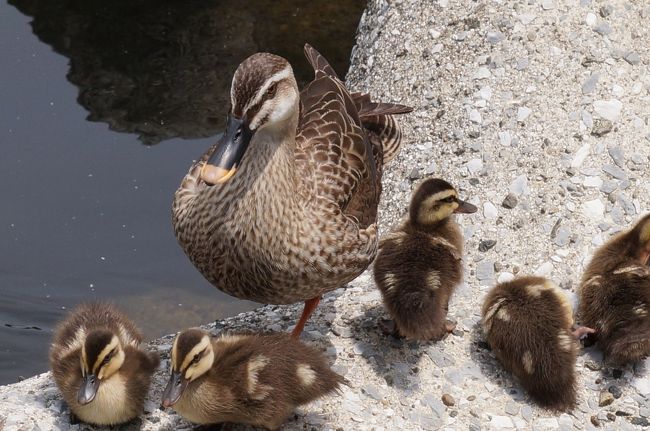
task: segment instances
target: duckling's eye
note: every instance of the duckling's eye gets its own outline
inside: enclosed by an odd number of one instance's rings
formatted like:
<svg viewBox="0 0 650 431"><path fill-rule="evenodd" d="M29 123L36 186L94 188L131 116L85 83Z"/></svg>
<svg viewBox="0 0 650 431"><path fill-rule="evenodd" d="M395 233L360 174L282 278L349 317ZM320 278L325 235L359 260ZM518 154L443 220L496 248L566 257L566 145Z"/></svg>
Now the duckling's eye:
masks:
<svg viewBox="0 0 650 431"><path fill-rule="evenodd" d="M102 365L104 365L108 364L111 358L111 357L110 353L109 355L106 355L102 362Z"/></svg>
<svg viewBox="0 0 650 431"><path fill-rule="evenodd" d="M197 364L198 363L200 358L200 354L195 354L192 361L193 364Z"/></svg>
<svg viewBox="0 0 650 431"><path fill-rule="evenodd" d="M270 85L267 90L267 94L269 97L273 97L275 95L277 88L277 83L274 83Z"/></svg>
<svg viewBox="0 0 650 431"><path fill-rule="evenodd" d="M451 196L449 197L448 197L444 199L442 199L442 202L449 203L453 202L456 199L452 196Z"/></svg>

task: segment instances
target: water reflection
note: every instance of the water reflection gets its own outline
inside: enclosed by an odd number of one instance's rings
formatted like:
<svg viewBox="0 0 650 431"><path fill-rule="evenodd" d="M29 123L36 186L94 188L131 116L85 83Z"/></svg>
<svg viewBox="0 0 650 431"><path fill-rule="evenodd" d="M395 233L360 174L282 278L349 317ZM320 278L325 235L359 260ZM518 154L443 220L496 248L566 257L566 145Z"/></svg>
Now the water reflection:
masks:
<svg viewBox="0 0 650 431"><path fill-rule="evenodd" d="M171 197L192 160L213 143L214 137L190 141L182 139L212 136L218 132L228 106L226 96L232 72L240 60L254 51L267 50L287 57L295 66L299 80L308 80L312 73L303 57L302 44L308 40L331 59L340 75L344 73L364 1L198 1L177 2L163 1L8 0L12 6L0 1L0 99L4 102L0 115L0 195L3 199L0 230L0 385L47 369L47 352L54 324L79 302L103 298L119 303L139 324L148 338L251 309L255 304L230 298L210 286L189 262L176 242L170 222ZM138 146L138 140L150 144L168 140L154 147Z"/></svg>
<svg viewBox="0 0 650 431"><path fill-rule="evenodd" d="M69 81L79 88L78 102L89 111L88 120L108 123L112 130L139 134L142 143L151 144L174 137L193 138L212 136L223 126L232 73L241 60L256 51L270 51L286 57L295 66L297 79L303 82L311 78L312 73L302 55L302 43L309 42L325 55L340 74L344 75L354 39L353 35L365 2L361 0L334 2L330 0L292 0L222 1L216 0L170 1L148 0L142 1L66 0L58 1L36 0L8 0L12 5L33 18L32 29L39 39L70 59Z"/></svg>

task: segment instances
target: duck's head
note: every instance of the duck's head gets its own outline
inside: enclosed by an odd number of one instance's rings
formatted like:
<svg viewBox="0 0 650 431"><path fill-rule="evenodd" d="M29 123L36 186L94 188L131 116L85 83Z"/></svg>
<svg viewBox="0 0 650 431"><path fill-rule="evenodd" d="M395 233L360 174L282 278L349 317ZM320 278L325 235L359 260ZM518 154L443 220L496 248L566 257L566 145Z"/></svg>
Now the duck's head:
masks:
<svg viewBox="0 0 650 431"><path fill-rule="evenodd" d="M79 390L77 400L79 404L84 405L93 401L102 382L108 379L116 373L123 365L125 358L125 354L119 340L118 336L111 331L106 329L96 329L86 335L81 352L81 368L83 380Z"/></svg>
<svg viewBox="0 0 650 431"><path fill-rule="evenodd" d="M201 179L209 184L223 183L234 175L255 133L264 129L280 129L291 121L297 119L299 107L299 92L291 66L284 58L268 53L258 53L249 57L241 63L234 74L231 90L231 109L228 115L226 130L217 149L201 169Z"/></svg>
<svg viewBox="0 0 650 431"><path fill-rule="evenodd" d="M458 194L452 185L441 179L427 179L419 185L412 198L409 211L409 215L411 222L421 225L434 225L446 219L455 213L473 213L477 211L477 207L465 201L459 199Z"/></svg>
<svg viewBox="0 0 650 431"><path fill-rule="evenodd" d="M171 352L171 376L163 394L162 407L168 407L173 406L180 398L189 383L195 380L206 373L212 367L214 360L214 353L210 335L206 332L197 328L191 328L180 333L176 338L173 344Z"/></svg>

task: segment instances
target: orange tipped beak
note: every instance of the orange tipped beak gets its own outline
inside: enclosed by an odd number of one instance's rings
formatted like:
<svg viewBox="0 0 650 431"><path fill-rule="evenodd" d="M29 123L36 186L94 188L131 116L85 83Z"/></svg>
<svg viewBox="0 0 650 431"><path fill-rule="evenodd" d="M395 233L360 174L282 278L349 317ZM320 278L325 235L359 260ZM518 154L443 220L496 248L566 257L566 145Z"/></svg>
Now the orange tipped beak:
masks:
<svg viewBox="0 0 650 431"><path fill-rule="evenodd" d="M201 169L200 176L203 181L209 184L220 184L225 182L229 180L236 172L237 168L235 166L230 169L226 169L207 163L205 163Z"/></svg>

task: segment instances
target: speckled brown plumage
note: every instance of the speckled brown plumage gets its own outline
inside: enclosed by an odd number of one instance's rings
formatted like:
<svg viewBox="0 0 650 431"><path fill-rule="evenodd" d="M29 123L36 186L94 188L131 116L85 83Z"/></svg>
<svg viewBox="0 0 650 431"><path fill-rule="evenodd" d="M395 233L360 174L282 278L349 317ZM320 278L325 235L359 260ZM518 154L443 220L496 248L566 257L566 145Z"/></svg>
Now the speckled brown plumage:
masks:
<svg viewBox="0 0 650 431"><path fill-rule="evenodd" d="M142 338L140 332L130 320L112 305L100 303L79 305L68 317L57 326L50 352L50 364L54 379L71 411L82 421L102 425L108 425L126 422L138 416L143 410L144 400L147 393L152 375L159 363L158 354L145 352L138 347ZM85 405L80 405L77 401L77 395L82 382L81 360L82 356L81 350L87 339L95 333L102 335L106 333L117 336L124 352L124 362L118 371L100 384L95 400ZM89 360L94 362L94 358L101 348L91 341L86 348Z"/></svg>
<svg viewBox="0 0 650 431"><path fill-rule="evenodd" d="M488 342L496 356L506 370L514 374L531 397L543 407L561 411L573 408L576 402L575 377L575 365L578 345L571 331L573 323L572 309L563 293L552 282L540 277L522 277L512 281L499 284L488 293L482 308L482 323Z"/></svg>
<svg viewBox="0 0 650 431"><path fill-rule="evenodd" d="M341 376L331 370L322 354L315 349L285 334L239 334L231 333L212 338L211 344L214 355L212 366L201 376L190 382L173 408L190 421L203 424L224 422L248 424L269 429L277 429L293 412L297 406L307 403L337 390L344 380ZM195 353L191 350L207 333L198 329L190 329L177 336L172 357L173 366L178 369L186 356Z"/></svg>
<svg viewBox="0 0 650 431"><path fill-rule="evenodd" d="M579 318L581 323L596 330L595 336L596 344L604 353L605 359L613 365L620 366L638 361L650 355L650 268L648 268L650 251L650 215L646 215L632 228L615 236L596 251L583 276L579 293Z"/></svg>
<svg viewBox="0 0 650 431"><path fill-rule="evenodd" d="M420 185L411 200L409 217L400 227L383 238L380 243L380 249L374 265L374 275L375 281L382 294L384 304L394 321L398 334L410 339L427 340L439 340L453 327L446 320L450 298L455 288L462 280L463 238L460 230L452 215L457 203L453 201L445 211L444 203L437 204L429 200L438 193L445 199L458 196L450 184L441 179L428 179ZM425 224L418 222L418 215L423 211L443 211L440 220ZM430 203L434 206L427 208L422 208Z"/></svg>
<svg viewBox="0 0 650 431"><path fill-rule="evenodd" d="M212 284L230 295L263 303L292 303L313 298L343 285L358 276L373 260L377 247L377 207L381 191L381 181L385 143L390 158L398 151L401 134L390 114L409 112L411 108L390 104L371 104L366 94L351 95L324 59L312 48L306 45L305 52L316 72L315 79L304 88L288 122L272 129L261 129L255 133L235 175L225 183L208 186L200 177L201 167L217 148L213 146L190 170L176 193L173 206L173 225L180 244L193 263ZM289 66L285 59L269 54L256 54L243 62L234 76L232 96L234 107L247 106L240 98L256 98L248 88L263 85L264 78L276 74L280 65ZM292 75L283 82L291 88L297 88ZM291 93L286 87L277 91ZM263 124L268 116L258 120Z"/></svg>

